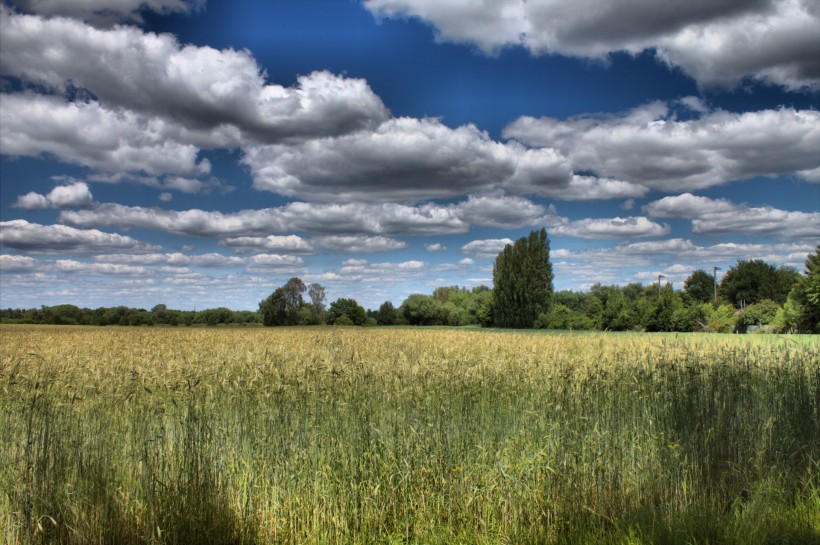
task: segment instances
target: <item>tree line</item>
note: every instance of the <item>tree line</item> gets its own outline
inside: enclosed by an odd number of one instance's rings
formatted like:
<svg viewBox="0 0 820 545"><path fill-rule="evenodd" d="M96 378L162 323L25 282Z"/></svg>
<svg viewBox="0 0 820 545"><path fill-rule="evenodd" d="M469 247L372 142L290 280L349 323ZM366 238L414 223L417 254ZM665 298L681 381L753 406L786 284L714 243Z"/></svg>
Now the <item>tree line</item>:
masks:
<svg viewBox="0 0 820 545"><path fill-rule="evenodd" d="M820 247L807 257L803 274L790 267L776 267L762 260L739 261L724 274L720 282L704 270L694 271L686 280L682 290L674 290L671 284L594 285L586 292L554 291L547 233L541 228L507 246L497 255L493 271L493 287L481 286L470 289L458 286L439 287L430 294L412 294L397 308L387 300L378 309L366 310L353 298L340 298L326 305L326 289L318 283L307 285L299 278L292 278L260 302L258 311L233 311L224 307L199 311L170 310L163 304L148 310L123 307L88 309L65 305L23 310L11 309L0 310L0 322L11 323L98 325L157 325L180 326L254 325L277 326L315 325L351 325L468 326L577 330L715 332L750 331L820 333Z"/></svg>

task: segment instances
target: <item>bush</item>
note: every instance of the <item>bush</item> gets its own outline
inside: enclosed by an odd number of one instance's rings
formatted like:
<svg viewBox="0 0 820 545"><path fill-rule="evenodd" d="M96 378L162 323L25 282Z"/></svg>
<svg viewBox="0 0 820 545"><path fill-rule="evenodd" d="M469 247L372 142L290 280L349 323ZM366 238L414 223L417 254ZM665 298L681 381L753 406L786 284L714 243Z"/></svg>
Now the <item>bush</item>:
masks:
<svg viewBox="0 0 820 545"><path fill-rule="evenodd" d="M342 314L342 315L336 318L334 322L334 325L341 326L351 326L355 325L351 319L345 314Z"/></svg>

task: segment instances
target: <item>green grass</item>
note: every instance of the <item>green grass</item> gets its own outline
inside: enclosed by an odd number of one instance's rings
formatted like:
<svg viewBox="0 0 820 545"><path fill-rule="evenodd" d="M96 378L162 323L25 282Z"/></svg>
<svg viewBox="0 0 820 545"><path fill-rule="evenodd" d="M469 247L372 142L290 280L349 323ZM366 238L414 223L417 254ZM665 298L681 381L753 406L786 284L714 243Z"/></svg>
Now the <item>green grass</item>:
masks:
<svg viewBox="0 0 820 545"><path fill-rule="evenodd" d="M820 540L820 373L818 345L740 340L733 337L586 334L579 335L388 329L179 330L1 327L0 336L0 536L4 543L119 544L201 543L432 544L582 544L817 544Z"/></svg>

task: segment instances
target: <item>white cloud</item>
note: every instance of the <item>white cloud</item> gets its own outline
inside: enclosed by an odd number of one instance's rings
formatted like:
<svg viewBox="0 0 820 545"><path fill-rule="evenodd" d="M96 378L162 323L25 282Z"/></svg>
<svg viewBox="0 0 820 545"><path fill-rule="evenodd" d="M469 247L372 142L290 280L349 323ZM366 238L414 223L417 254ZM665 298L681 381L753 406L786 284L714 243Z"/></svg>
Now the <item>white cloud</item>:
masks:
<svg viewBox="0 0 820 545"><path fill-rule="evenodd" d="M392 204L367 204L363 203L327 204L293 202L281 207L227 213L195 209L180 211L109 204L102 204L86 210L61 211L61 221L80 227L117 225L126 228L146 228L177 234L222 237L259 237L274 233L300 231L338 236L343 234L402 235L446 234L467 232L469 225L459 217L458 209L454 206L441 206L430 204L411 206Z"/></svg>
<svg viewBox="0 0 820 545"><path fill-rule="evenodd" d="M112 110L96 102L67 102L59 97L24 93L0 95L0 144L4 154L16 156L37 156L51 154L68 163L84 166L107 173L140 172L156 175L168 173L183 176L196 176L210 172L210 164L207 160L197 161L199 150L195 145L176 142L168 137L168 123L158 118L148 118L127 110Z"/></svg>
<svg viewBox="0 0 820 545"><path fill-rule="evenodd" d="M692 219L692 232L699 234L716 235L730 233L773 235L783 239L796 238L809 238L820 239L820 212L809 213L798 211L784 211L769 206L761 207L750 207L744 204L737 204L725 199L712 199L686 193L678 196L668 197L647 204L643 209L652 217L676 217Z"/></svg>
<svg viewBox="0 0 820 545"><path fill-rule="evenodd" d="M269 235L265 237L242 236L236 237L228 237L220 241L220 245L231 248L239 252L264 251L277 253L282 252L290 254L299 253L312 253L314 249L310 242L301 237L294 235L281 236L273 235Z"/></svg>
<svg viewBox="0 0 820 545"><path fill-rule="evenodd" d="M90 90L101 102L145 115L181 123L180 135L210 139L209 131L217 129L223 139L249 138L269 142L341 134L370 127L388 117L387 109L363 80L336 76L327 72L315 72L298 78L296 86L290 88L266 83L264 72L248 51L182 45L170 34L145 33L136 27L119 26L108 30L99 30L76 20L15 14L3 6L0 10L0 32L3 36L3 47L0 51L0 69L2 73L60 90L68 83ZM220 145L231 145L230 141L223 140Z"/></svg>
<svg viewBox="0 0 820 545"><path fill-rule="evenodd" d="M596 0L578 0L570 3L545 0L499 0L491 3L454 0L365 0L365 6L379 17L416 17L433 25L440 40L473 43L486 52L493 53L504 47L522 46L536 55L557 54L601 59L613 52L624 51L634 54L653 49L658 57L672 66L680 67L704 85L734 85L747 76L792 88L817 87L820 82L820 62L817 57L817 36L820 29L820 10L809 0L670 0L660 3L653 0L604 1Z"/></svg>
<svg viewBox="0 0 820 545"><path fill-rule="evenodd" d="M123 21L129 21L142 22L140 12L146 9L162 14L188 12L197 9L204 4L205 0L84 0L80 1L50 0L14 0L14 4L27 11L49 16L64 16L87 21L96 25L105 25Z"/></svg>
<svg viewBox="0 0 820 545"><path fill-rule="evenodd" d="M666 197L649 203L642 208L649 216L656 217L691 218L700 217L707 214L734 212L737 206L725 199L711 199L706 197L696 196L690 193L686 193L679 195Z"/></svg>
<svg viewBox="0 0 820 545"><path fill-rule="evenodd" d="M503 134L533 146L554 146L571 160L573 169L593 171L600 177L610 177L640 186L668 192L698 189L759 176L776 176L796 172L809 172L820 165L820 111L784 109L739 113L716 111L688 121L678 121L664 103L653 103L620 115L586 116L565 120L525 117L520 118L506 128Z"/></svg>
<svg viewBox="0 0 820 545"><path fill-rule="evenodd" d="M303 270L304 261L301 257L288 255L270 254L260 254L249 257L247 263L247 270L250 272L262 272L274 270L299 272Z"/></svg>
<svg viewBox="0 0 820 545"><path fill-rule="evenodd" d="M243 266L247 263L247 259L234 256L226 256L216 253L191 255L175 252L176 253L123 254L125 253L95 255L94 260L99 263L106 263L140 265L168 265L174 267L185 267L190 265L210 268Z"/></svg>
<svg viewBox="0 0 820 545"><path fill-rule="evenodd" d="M574 221L570 221L552 228L550 234L576 237L588 239L616 239L667 235L671 228L667 225L660 225L649 220L645 217L629 217L623 218L617 217L615 218L590 218Z"/></svg>
<svg viewBox="0 0 820 545"><path fill-rule="evenodd" d="M26 194L19 196L13 207L29 210L42 209L49 208L50 204L46 196L35 192L30 192Z"/></svg>
<svg viewBox="0 0 820 545"><path fill-rule="evenodd" d="M16 202L13 206L19 208L30 210L47 208L52 207L56 208L69 207L79 207L88 205L92 203L93 197L87 184L83 182L76 182L69 185L58 186L45 196L32 192L19 196Z"/></svg>
<svg viewBox="0 0 820 545"><path fill-rule="evenodd" d="M566 159L551 150L529 150L517 144L504 144L494 141L484 132L471 125L451 129L436 119L395 118L388 120L372 131L362 131L333 138L310 140L297 145L248 146L243 160L252 170L255 189L270 191L287 196L342 202L352 201L401 201L416 202L424 199L447 198L503 187L518 193L537 193L547 188L567 186L571 175Z"/></svg>
<svg viewBox="0 0 820 545"><path fill-rule="evenodd" d="M63 273L80 273L96 275L143 275L146 271L145 267L107 263L86 263L73 260L65 260L61 259L54 262L55 269Z"/></svg>
<svg viewBox="0 0 820 545"><path fill-rule="evenodd" d="M0 271L4 272L27 271L33 269L37 266L38 261L30 257L10 254L0 254Z"/></svg>
<svg viewBox="0 0 820 545"><path fill-rule="evenodd" d="M495 258L503 249L506 245L513 244L513 240L506 238L501 239L493 239L475 240L466 244L461 247L461 252L467 254L473 254L477 257L482 258Z"/></svg>
<svg viewBox="0 0 820 545"><path fill-rule="evenodd" d="M340 236L327 236L317 237L313 239L318 246L331 251L353 253L368 253L385 252L398 250L406 247L406 243L392 238L380 236L368 236L356 235Z"/></svg>
<svg viewBox="0 0 820 545"><path fill-rule="evenodd" d="M445 246L440 243L430 243L424 245L425 250L429 252L443 252L447 250Z"/></svg>
<svg viewBox="0 0 820 545"><path fill-rule="evenodd" d="M468 223L481 226L504 228L517 228L530 225L543 224L549 222L555 215L555 211L552 207L548 210L542 206L522 197L508 196L501 194L492 194L480 196L469 196L467 200L458 204L458 209L462 218Z"/></svg>
<svg viewBox="0 0 820 545"><path fill-rule="evenodd" d="M140 242L130 237L113 233L108 233L93 229L88 230L75 228L62 225L42 225L19 219L0 223L0 243L3 247L32 252L91 253L111 251L139 251L143 252L156 251L157 247Z"/></svg>

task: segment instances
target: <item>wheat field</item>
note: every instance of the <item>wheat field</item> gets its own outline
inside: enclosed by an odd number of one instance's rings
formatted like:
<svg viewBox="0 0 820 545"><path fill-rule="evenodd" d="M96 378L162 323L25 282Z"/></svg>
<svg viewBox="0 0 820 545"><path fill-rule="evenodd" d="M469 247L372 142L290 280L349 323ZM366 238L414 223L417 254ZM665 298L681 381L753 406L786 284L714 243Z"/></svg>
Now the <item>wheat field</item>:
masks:
<svg viewBox="0 0 820 545"><path fill-rule="evenodd" d="M691 335L535 334L493 331L373 328L194 329L1 326L0 331L0 538L4 544L549 544L578 543L649 544L820 543L820 344L816 337L804 339Z"/></svg>

